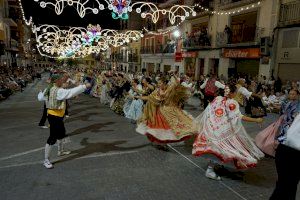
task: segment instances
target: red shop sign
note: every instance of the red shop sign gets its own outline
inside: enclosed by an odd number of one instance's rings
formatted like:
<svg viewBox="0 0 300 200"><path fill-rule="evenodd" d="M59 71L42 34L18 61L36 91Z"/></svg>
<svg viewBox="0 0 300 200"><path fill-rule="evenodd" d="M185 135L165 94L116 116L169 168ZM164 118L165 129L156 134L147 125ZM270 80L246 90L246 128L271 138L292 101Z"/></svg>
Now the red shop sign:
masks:
<svg viewBox="0 0 300 200"><path fill-rule="evenodd" d="M230 58L260 58L260 49L258 48L248 48L244 49L224 49L223 52L223 57Z"/></svg>
<svg viewBox="0 0 300 200"><path fill-rule="evenodd" d="M197 52L183 52L182 55L183 58L196 58L197 56Z"/></svg>
<svg viewBox="0 0 300 200"><path fill-rule="evenodd" d="M175 62L181 62L183 57L182 56L182 52L176 52L175 55Z"/></svg>

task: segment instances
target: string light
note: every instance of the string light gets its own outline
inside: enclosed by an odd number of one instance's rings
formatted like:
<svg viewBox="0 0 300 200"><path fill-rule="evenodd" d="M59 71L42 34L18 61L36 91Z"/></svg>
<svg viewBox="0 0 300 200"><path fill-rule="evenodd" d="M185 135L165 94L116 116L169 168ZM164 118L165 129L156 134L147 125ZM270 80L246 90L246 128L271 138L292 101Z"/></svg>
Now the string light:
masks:
<svg viewBox="0 0 300 200"><path fill-rule="evenodd" d="M22 16L23 20L27 26L29 26L33 24L33 20L31 16L30 15L29 20L26 19L24 10L22 4L21 0L18 0L19 4L19 6L21 9Z"/></svg>
<svg viewBox="0 0 300 200"><path fill-rule="evenodd" d="M232 10L228 12L223 11L219 11L213 10L215 11L209 10L210 9L204 7L199 4L196 4L192 7L196 8L196 7L201 9L202 10L204 11L202 12L208 12L212 14L221 15L229 15L242 12L242 11L251 9L257 7L259 7L261 3L261 1L258 2L253 4L238 8L239 9Z"/></svg>

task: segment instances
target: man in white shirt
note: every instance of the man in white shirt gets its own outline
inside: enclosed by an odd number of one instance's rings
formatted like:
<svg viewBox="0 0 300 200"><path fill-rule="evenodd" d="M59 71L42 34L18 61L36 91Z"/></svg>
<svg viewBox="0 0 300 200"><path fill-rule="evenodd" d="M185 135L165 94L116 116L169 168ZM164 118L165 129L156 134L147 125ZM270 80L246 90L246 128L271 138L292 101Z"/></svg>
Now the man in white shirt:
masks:
<svg viewBox="0 0 300 200"><path fill-rule="evenodd" d="M69 89L65 89L61 86L67 81L68 77L64 74L53 74L51 77L51 83L47 89L42 92L38 93L38 101L46 101L48 110L47 111L48 119L50 126L50 135L47 141L45 148L45 155L44 166L48 169L54 168L52 164L49 160L52 147L57 141L58 145L58 156L66 155L72 153L69 151L65 151L63 147L63 143L62 139L66 137L66 132L63 119L65 114L66 106L66 100L71 98L83 92L88 88L91 88L91 84L89 83L82 85L80 85L74 88Z"/></svg>
<svg viewBox="0 0 300 200"><path fill-rule="evenodd" d="M218 81L217 82L216 75L212 73L211 78L207 78L204 82L200 87L200 89L205 89L204 94L204 109L206 108L210 101L211 102L217 95L218 88L219 89L225 89L225 85Z"/></svg>

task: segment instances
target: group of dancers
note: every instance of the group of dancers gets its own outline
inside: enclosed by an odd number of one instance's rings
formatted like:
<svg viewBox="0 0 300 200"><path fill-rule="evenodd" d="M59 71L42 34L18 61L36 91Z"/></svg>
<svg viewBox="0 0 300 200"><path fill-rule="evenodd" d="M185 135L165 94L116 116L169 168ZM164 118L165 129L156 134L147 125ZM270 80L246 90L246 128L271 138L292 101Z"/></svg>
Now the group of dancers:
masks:
<svg viewBox="0 0 300 200"><path fill-rule="evenodd" d="M180 142L194 137L192 155L206 157L209 161L208 167L205 174L208 178L216 180L222 180L215 171L215 166L220 165L233 166L238 169L245 169L256 166L259 159L264 158L264 153L258 148L243 126L242 121L262 123L264 118L253 118L243 115L240 110L240 106L237 100L242 98L241 95L248 99L254 95L246 91L242 84L243 80L225 85L217 81L213 76L207 80L202 86L205 90L208 103L204 110L199 116L195 118L183 109L185 102L192 96L192 90L189 83L178 78L174 72L169 78L163 77L158 77L154 84L151 79L143 75L135 77L122 73L102 72L94 83L90 79L86 79L81 73L74 74L75 82L82 84L71 89L66 89L62 86L69 78L66 73L59 72L52 75L48 88L40 92L38 96L39 100L46 102L48 117L50 125L50 136L45 147L45 157L44 166L47 168L54 168L49 159L51 148L58 141L58 155L65 155L72 152L64 151L62 139L66 137L66 133L63 122L64 113L66 107L65 100L73 97L83 92L88 93L100 98L100 102L109 106L117 114L123 115L137 125L136 131L141 134L146 136L153 146L161 150L168 151L168 143Z"/></svg>

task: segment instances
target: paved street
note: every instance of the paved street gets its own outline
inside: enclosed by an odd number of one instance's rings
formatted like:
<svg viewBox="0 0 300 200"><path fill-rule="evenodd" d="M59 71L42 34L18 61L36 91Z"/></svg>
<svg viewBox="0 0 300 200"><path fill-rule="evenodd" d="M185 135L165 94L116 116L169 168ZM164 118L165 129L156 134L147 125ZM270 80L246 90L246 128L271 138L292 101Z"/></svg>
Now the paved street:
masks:
<svg viewBox="0 0 300 200"><path fill-rule="evenodd" d="M56 147L52 154L51 160L56 160L54 169L48 170L43 167L42 162L44 153L43 148L49 133L49 129L40 129L37 125L42 113L42 103L37 101L36 96L39 88L43 88L43 81L36 81L27 87L23 93L19 93L0 103L0 132L1 140L0 163L0 200L7 200L45 200L49 199L62 200L88 200L92 199L99 200L121 200L125 199L150 200L181 200L246 199L259 200L268 199L274 187L276 176L274 161L271 157L261 160L257 168L246 171L220 171L224 180L219 182L207 179L204 175L207 163L206 159L191 157L191 141L170 146L170 152L165 152L154 149L144 137L135 132L135 125L121 116L116 115L108 108L100 104L99 100L83 95L71 101L70 118L66 120L67 133L71 135L71 143L67 144L68 148L73 150L71 155L58 159L56 155ZM246 123L246 128L253 137L261 129L257 125ZM185 108L195 116L201 111L190 105ZM265 127L277 117L270 114L263 126ZM300 190L298 190L298 199L300 199Z"/></svg>

